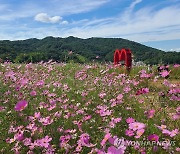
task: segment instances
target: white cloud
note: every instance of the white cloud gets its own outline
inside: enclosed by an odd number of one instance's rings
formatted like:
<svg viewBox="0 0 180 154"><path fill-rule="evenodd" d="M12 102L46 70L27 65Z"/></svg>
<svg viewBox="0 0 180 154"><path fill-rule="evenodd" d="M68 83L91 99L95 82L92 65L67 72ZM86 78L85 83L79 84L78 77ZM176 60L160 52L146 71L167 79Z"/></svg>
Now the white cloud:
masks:
<svg viewBox="0 0 180 154"><path fill-rule="evenodd" d="M180 39L180 8L176 6L168 6L170 7L163 8L159 10L153 10L153 8L144 8L132 13L126 20L127 21L122 22L124 19L124 13L119 16L111 18L93 19L94 20L86 19L70 23L64 27L62 24L67 22L65 21L61 21L60 24L46 27L42 28L32 28L24 27L22 28L17 26L15 29L16 32L11 34L11 39L23 39L30 38L34 37L41 38L51 35L52 36L57 36L61 37L74 36L83 38L94 37L120 37L140 42L154 41L159 40L163 40ZM6 27L0 26L4 31L8 31L13 28L11 27L5 30ZM4 34L0 39L8 39L9 35L5 36ZM19 31L16 30L19 29Z"/></svg>
<svg viewBox="0 0 180 154"><path fill-rule="evenodd" d="M176 48L174 49L170 49L170 51L173 51L180 52L180 48Z"/></svg>
<svg viewBox="0 0 180 154"><path fill-rule="evenodd" d="M60 0L62 1L55 1L53 9L51 9L53 14L53 12L55 12L61 15L62 16L66 15L77 14L87 12L94 10L107 3L111 1L112 0L67 0L69 1L65 0ZM50 13L49 7L47 8Z"/></svg>
<svg viewBox="0 0 180 154"><path fill-rule="evenodd" d="M129 6L128 8L127 6L127 8L123 14L122 18L121 16L121 21L123 22L127 22L131 19L129 19L132 15L134 13L132 13L136 5L142 2L144 0L134 0Z"/></svg>
<svg viewBox="0 0 180 154"><path fill-rule="evenodd" d="M9 35L8 33L10 30L13 31L11 26L7 29L0 24L0 28L3 32L0 37L2 39L8 39L8 37L15 40L20 39L32 38L33 37L42 38L50 35L53 36L66 37L71 35L78 37L84 38L93 37L120 37L140 42L154 41L159 40L163 40L180 39L180 5L175 5L167 6L163 8L144 7L136 11L133 9L143 0L134 0L129 6L126 10L119 15L112 17L96 19L97 18L89 19L83 19L75 21L70 22L58 18L63 15L67 15L85 12L95 9L108 2L108 0L102 0L98 1L92 0L78 0L74 1L70 0L65 4L65 0L62 0L61 6L54 9L50 5L48 12L46 8L41 10L36 9L36 13L39 12L47 12L39 14L36 17L38 21L49 23L60 23L53 25L48 25L48 27L38 28L28 28L28 26L21 29L18 25L15 29L14 32ZM52 17L47 14L52 14L55 12L60 16L56 16ZM56 1L53 5L57 5L59 1L57 0L53 0ZM31 15L33 14L28 12L24 15ZM19 16L24 14L19 13ZM7 30L7 35L4 34Z"/></svg>
<svg viewBox="0 0 180 154"><path fill-rule="evenodd" d="M90 37L121 37L141 42L149 41L162 40L179 39L180 37L180 8L177 6L171 6L169 7L163 8L159 10L155 10L152 8L144 8L132 13L125 18L124 19L124 14L118 17L113 18L109 18L84 21L81 26L79 24L78 26L66 29L64 33L63 32L63 36L73 35L79 37L85 38Z"/></svg>
<svg viewBox="0 0 180 154"><path fill-rule="evenodd" d="M129 9L133 9L137 4L142 2L142 0L135 0L134 3L133 1L129 7Z"/></svg>
<svg viewBox="0 0 180 154"><path fill-rule="evenodd" d="M47 23L56 23L61 22L59 21L63 18L59 16L55 16L51 17L46 14L48 13L40 13L36 15L34 19L37 21Z"/></svg>
<svg viewBox="0 0 180 154"><path fill-rule="evenodd" d="M68 21L62 21L61 24L65 25L69 23Z"/></svg>
<svg viewBox="0 0 180 154"><path fill-rule="evenodd" d="M21 18L33 17L34 16L40 12L45 12L48 14L54 14L55 11L58 15L62 16L74 14L77 14L91 11L98 8L103 5L109 2L110 0L67 0L50 0L46 1L42 0L39 0L35 2L31 0L32 1L23 1L17 5L13 4L6 4L0 3L0 20L11 21L11 20L15 20ZM8 3L7 1L3 0L1 0L5 2L3 3ZM57 16L54 20L56 21ZM45 22L47 20L46 18Z"/></svg>

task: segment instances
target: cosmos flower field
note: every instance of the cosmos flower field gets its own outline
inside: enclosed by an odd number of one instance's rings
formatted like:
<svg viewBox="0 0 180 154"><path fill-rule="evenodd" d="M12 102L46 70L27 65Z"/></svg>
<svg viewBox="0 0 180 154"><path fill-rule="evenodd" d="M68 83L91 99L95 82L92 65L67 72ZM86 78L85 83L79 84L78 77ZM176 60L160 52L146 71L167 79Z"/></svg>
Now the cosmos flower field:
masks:
<svg viewBox="0 0 180 154"><path fill-rule="evenodd" d="M61 64L49 61L45 63L31 64L18 64L4 63L0 64L0 153L9 154L13 153L20 154L37 154L44 153L48 154L59 153L64 153L68 154L73 153L92 154L96 153L100 154L147 153L180 153L180 137L179 132L180 120L180 65L175 65L169 66L169 72L165 71L158 75L155 67L152 73L147 71L147 67L134 67L129 75L123 73L123 70L110 64L88 64L84 65L80 64Z"/></svg>

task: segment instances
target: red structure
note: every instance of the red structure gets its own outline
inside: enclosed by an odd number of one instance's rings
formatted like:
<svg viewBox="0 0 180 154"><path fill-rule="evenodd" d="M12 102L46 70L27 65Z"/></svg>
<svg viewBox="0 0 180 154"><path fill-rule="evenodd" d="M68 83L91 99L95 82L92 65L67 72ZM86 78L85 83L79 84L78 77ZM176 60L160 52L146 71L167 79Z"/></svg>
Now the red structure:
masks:
<svg viewBox="0 0 180 154"><path fill-rule="evenodd" d="M132 54L130 50L131 49L120 49L122 50L116 49L114 55L114 65L120 64L119 63L120 61L124 61L125 63L126 69L128 69L129 70L132 66Z"/></svg>

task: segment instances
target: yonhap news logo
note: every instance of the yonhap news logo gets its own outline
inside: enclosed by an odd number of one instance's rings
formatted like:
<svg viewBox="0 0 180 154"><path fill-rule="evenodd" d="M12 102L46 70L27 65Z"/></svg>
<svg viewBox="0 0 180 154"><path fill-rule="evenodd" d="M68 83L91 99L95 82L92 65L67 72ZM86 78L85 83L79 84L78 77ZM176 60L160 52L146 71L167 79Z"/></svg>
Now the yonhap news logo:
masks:
<svg viewBox="0 0 180 154"><path fill-rule="evenodd" d="M152 141L146 140L138 141L130 140L126 140L123 138L116 138L114 141L114 146L118 148L118 149L121 148L125 147L126 146L161 146L165 147L174 146L176 145L176 141L164 140L166 141Z"/></svg>

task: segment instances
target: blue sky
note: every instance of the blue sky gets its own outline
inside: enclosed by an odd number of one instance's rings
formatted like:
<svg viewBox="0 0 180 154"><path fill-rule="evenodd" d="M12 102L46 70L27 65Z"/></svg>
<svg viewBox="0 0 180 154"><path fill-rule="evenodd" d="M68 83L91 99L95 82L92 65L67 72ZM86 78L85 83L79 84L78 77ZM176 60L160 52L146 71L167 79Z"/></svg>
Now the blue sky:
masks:
<svg viewBox="0 0 180 154"><path fill-rule="evenodd" d="M15 40L33 38L43 38L47 36L64 37L73 36L82 38L97 37L119 37L139 42L146 45L165 50L180 50L180 0L0 0L0 40Z"/></svg>

